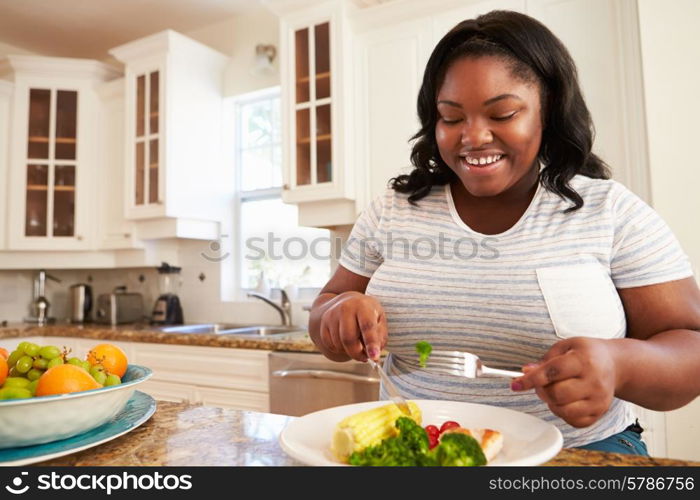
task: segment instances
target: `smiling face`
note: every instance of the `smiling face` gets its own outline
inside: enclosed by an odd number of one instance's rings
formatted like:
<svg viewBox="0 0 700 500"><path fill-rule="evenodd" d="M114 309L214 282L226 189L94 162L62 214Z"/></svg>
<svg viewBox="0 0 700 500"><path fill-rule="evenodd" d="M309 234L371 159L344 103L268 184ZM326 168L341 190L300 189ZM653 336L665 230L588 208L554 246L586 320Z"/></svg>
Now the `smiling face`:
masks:
<svg viewBox="0 0 700 500"><path fill-rule="evenodd" d="M438 119L434 130L441 158L457 175L469 194L476 197L490 197L508 193L519 188L529 189L532 185L522 186L536 178L531 175L534 171L542 136L540 93L538 85L513 76L511 69L503 59L491 56L465 57L455 60L448 69L437 97Z"/></svg>

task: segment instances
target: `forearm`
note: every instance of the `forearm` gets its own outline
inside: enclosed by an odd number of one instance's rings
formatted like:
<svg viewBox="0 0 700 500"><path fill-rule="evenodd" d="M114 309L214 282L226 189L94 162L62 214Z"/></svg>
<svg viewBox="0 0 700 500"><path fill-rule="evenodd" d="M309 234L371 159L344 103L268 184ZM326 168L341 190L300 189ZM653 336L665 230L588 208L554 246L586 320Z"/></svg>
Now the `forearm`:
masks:
<svg viewBox="0 0 700 500"><path fill-rule="evenodd" d="M669 330L657 334L646 340L626 338L610 341L614 351L616 370L616 397L653 410L666 411L678 408L688 403L700 394L700 364L697 360L700 352L700 332L689 330Z"/></svg>

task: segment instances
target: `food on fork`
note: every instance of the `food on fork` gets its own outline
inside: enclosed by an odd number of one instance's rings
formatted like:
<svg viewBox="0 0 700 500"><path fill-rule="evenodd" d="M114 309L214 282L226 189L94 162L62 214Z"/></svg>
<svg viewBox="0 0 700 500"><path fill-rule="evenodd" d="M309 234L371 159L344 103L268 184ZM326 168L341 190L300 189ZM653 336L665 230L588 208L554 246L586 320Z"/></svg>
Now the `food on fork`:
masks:
<svg viewBox="0 0 700 500"><path fill-rule="evenodd" d="M420 341L415 344L416 351L419 355L419 363L421 367L426 368L426 363L428 358L432 352L432 346L429 342L425 341Z"/></svg>
<svg viewBox="0 0 700 500"><path fill-rule="evenodd" d="M382 406L358 413L345 418L335 428L332 440L331 449L336 457L341 461L346 462L352 453L362 450L370 446L378 444L383 440L398 434L398 429L394 426L397 418L404 415L395 403ZM407 401L411 412L417 423L421 424L421 412L418 406L412 401Z"/></svg>

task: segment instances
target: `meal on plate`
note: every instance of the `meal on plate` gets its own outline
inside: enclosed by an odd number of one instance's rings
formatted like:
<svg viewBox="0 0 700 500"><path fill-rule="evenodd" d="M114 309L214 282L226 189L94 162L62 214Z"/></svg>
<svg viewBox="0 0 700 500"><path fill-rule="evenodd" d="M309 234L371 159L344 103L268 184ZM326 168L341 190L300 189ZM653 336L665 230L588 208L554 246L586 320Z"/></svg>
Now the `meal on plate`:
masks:
<svg viewBox="0 0 700 500"><path fill-rule="evenodd" d="M457 422L451 421L444 422L439 428L434 425L421 426L422 416L420 408L413 402L408 401L412 417L406 417L394 403L358 413L347 417L337 424L332 439L331 450L339 461L353 465L366 466L473 466L484 465L498 454L503 444L503 437L500 432L489 429L464 429Z"/></svg>
<svg viewBox="0 0 700 500"><path fill-rule="evenodd" d="M105 343L94 346L83 359L76 356L69 357L70 350L50 345L40 346L34 343L24 341L19 343L16 349L9 353L4 349L0 352L0 400L11 399L19 399L76 392L120 384L128 365L127 357L119 347Z"/></svg>

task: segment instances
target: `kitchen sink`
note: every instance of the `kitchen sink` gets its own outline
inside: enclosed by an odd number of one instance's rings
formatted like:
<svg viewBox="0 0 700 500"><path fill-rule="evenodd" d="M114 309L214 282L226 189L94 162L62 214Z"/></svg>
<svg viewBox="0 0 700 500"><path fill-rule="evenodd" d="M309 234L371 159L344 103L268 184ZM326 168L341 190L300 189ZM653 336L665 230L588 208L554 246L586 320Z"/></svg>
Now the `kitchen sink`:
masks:
<svg viewBox="0 0 700 500"><path fill-rule="evenodd" d="M213 323L207 323L203 324L197 324L173 326L167 326L158 328L161 332L184 334L204 334L227 335L237 335L266 336L284 334L303 331L303 327L288 326L260 325L244 325Z"/></svg>

